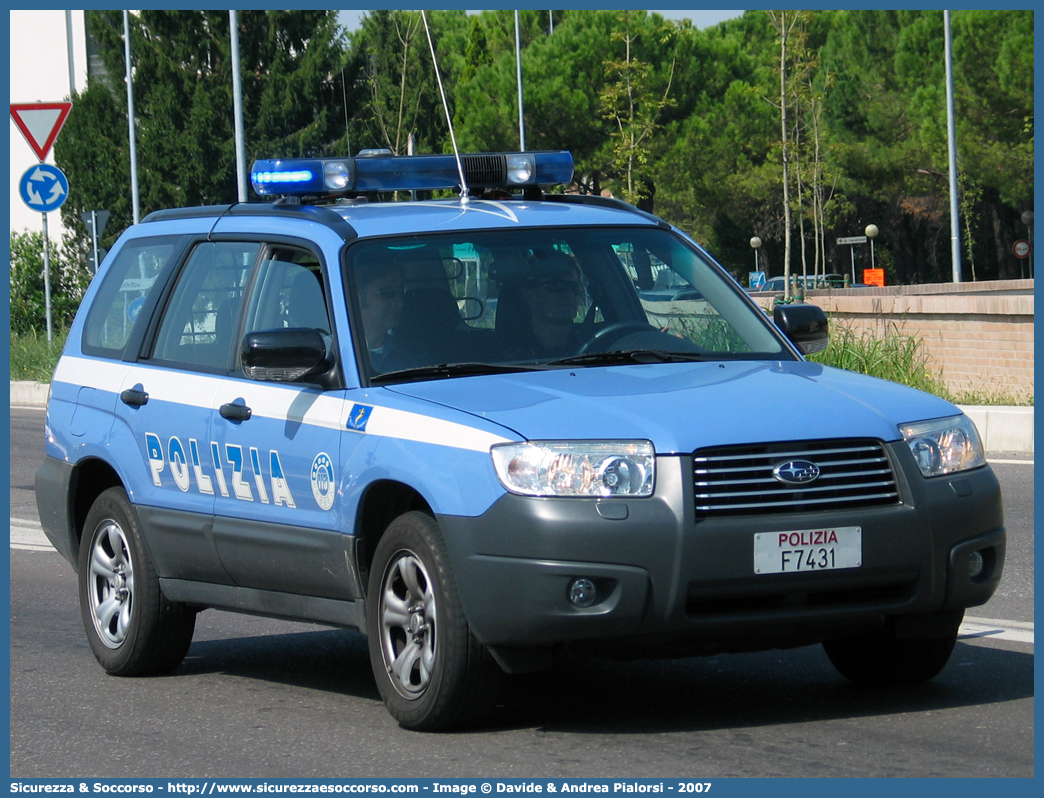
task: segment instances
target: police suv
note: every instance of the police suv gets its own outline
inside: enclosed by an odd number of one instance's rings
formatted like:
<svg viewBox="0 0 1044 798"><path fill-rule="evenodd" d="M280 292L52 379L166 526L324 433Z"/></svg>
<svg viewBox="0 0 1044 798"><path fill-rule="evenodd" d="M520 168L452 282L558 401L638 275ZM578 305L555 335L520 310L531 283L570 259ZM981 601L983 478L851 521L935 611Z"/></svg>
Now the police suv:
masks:
<svg viewBox="0 0 1044 798"><path fill-rule="evenodd" d="M665 221L616 200L546 191L573 178L568 152L262 161L254 164L251 183L264 202L158 211L123 233L90 286L53 377L37 491L41 521L54 547L76 568L83 622L93 652L108 674L133 675L170 671L184 659L198 612L208 607L364 630L377 684L391 715L406 728L439 729L477 722L494 704L501 675L545 668L563 655L684 656L822 643L841 674L859 683L898 684L932 679L950 657L965 608L987 602L1001 577L1006 542L1000 493L973 423L953 405L927 394L805 360L827 343L827 318L812 304L777 305L770 319L705 251ZM465 186L454 199L389 200Z"/></svg>

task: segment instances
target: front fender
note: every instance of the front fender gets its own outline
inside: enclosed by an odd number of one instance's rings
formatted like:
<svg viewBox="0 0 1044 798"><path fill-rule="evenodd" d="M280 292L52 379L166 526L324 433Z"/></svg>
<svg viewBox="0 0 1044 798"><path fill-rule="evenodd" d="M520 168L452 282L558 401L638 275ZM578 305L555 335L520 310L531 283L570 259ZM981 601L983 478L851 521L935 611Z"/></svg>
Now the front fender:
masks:
<svg viewBox="0 0 1044 798"><path fill-rule="evenodd" d="M344 497L341 529L352 529L362 497L370 486L378 482L393 481L409 486L421 496L435 514L474 517L482 515L506 492L495 476L490 455L484 452L434 444L368 435L348 437L339 493Z"/></svg>

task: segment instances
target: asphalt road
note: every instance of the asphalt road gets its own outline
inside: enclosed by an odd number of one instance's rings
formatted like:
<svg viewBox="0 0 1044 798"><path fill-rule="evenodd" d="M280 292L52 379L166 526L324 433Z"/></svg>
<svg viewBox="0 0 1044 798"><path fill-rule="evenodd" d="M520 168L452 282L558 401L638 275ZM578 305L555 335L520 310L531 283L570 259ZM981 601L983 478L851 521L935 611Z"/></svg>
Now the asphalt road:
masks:
<svg viewBox="0 0 1044 798"><path fill-rule="evenodd" d="M735 777L1027 777L1033 776L1033 465L998 453L993 457L1005 494L1009 544L1006 576L994 600L969 614L988 620L966 632L944 672L930 684L886 692L855 689L836 674L819 647L661 662L575 662L548 673L510 680L501 706L486 729L428 736L401 730L384 711L370 673L364 638L357 633L212 611L202 612L187 660L169 677L121 680L103 675L88 649L80 620L72 569L53 551L12 542L10 600L11 701L10 772L16 778L101 777L251 778L356 777L434 778L669 777L716 779ZM42 455L42 410L11 409L11 532L37 524L31 476Z"/></svg>

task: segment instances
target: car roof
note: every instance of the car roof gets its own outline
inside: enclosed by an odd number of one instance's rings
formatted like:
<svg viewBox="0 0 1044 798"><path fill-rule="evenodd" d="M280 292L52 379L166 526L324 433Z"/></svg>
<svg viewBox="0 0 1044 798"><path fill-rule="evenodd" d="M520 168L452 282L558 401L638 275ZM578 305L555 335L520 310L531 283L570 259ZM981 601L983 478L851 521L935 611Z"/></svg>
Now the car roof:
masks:
<svg viewBox="0 0 1044 798"><path fill-rule="evenodd" d="M473 200L463 203L458 199L410 202L378 202L329 207L351 225L360 237L427 232L445 232L480 229L602 225L657 226L657 221L645 214L630 209L554 201L528 200Z"/></svg>
<svg viewBox="0 0 1044 798"><path fill-rule="evenodd" d="M147 235L146 228L155 223L174 223L178 232L218 229L229 230L230 220L239 219L244 226L274 224L280 226L293 220L316 222L334 230L346 240L379 236L491 229L596 226L646 226L673 229L664 220L621 201L583 195L545 195L544 199L522 199L494 200L470 199L466 202L457 199L392 202L352 201L326 205L286 204L266 202L239 203L231 205L168 209L150 213L135 230L136 235Z"/></svg>

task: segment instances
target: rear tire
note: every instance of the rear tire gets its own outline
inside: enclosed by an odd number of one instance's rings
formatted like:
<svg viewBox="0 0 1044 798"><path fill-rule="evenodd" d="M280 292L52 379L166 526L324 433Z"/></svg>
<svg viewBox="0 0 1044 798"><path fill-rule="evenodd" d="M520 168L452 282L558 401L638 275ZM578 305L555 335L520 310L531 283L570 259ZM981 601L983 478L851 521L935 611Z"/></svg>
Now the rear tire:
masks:
<svg viewBox="0 0 1044 798"><path fill-rule="evenodd" d="M371 664L378 687L389 713L405 728L424 731L444 730L477 723L493 708L499 689L501 671L487 650L476 640L465 617L436 519L422 512L408 512L393 521L377 545L368 584L367 630Z"/></svg>
<svg viewBox="0 0 1044 798"><path fill-rule="evenodd" d="M184 605L167 600L160 591L159 580L146 548L136 513L123 488L110 488L97 498L87 515L79 553L78 580L82 619L90 646L99 663L111 675L134 676L164 673L174 669L184 658L192 639L196 613Z"/></svg>
<svg viewBox="0 0 1044 798"><path fill-rule="evenodd" d="M912 685L928 681L940 673L949 660L957 639L957 631L942 637L904 639L896 637L892 630L824 642L823 646L830 661L843 676L856 684L875 687Z"/></svg>

